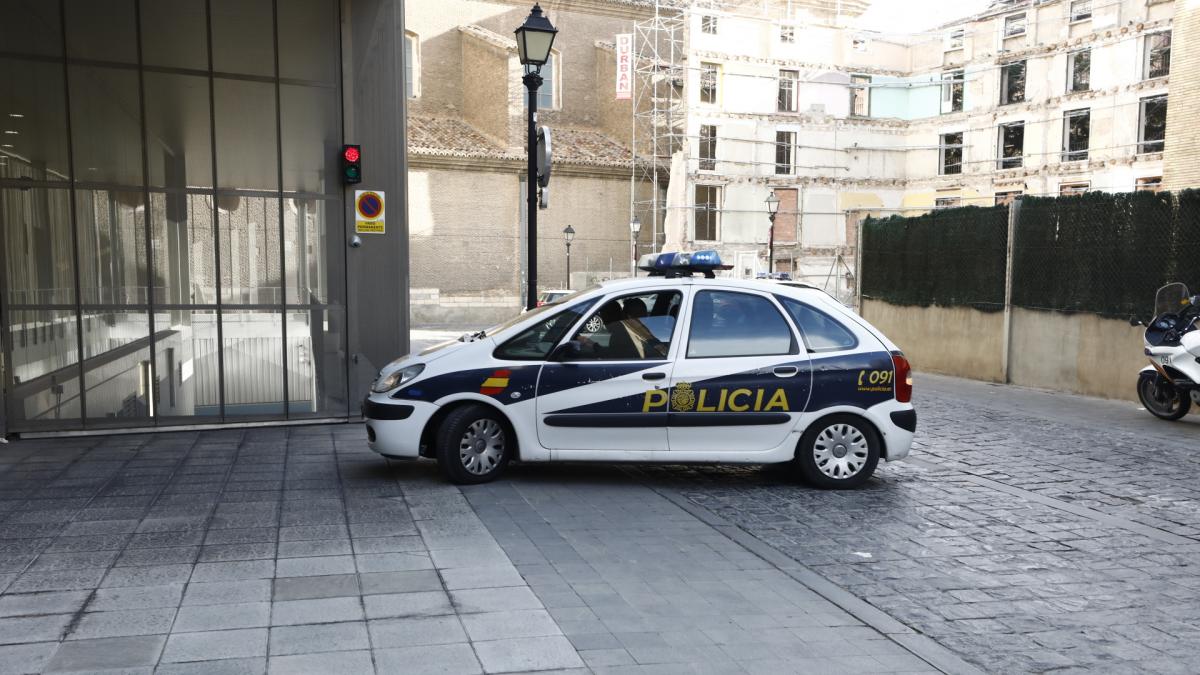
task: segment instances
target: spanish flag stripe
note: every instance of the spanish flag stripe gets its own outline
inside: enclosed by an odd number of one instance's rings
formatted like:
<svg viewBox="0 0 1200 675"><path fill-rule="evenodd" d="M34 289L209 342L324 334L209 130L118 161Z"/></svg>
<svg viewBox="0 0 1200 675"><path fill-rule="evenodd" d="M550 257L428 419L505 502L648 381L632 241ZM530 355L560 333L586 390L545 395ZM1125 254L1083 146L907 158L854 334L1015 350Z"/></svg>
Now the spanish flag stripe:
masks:
<svg viewBox="0 0 1200 675"><path fill-rule="evenodd" d="M509 380L505 377L490 377L482 383L481 388L503 388L507 387Z"/></svg>

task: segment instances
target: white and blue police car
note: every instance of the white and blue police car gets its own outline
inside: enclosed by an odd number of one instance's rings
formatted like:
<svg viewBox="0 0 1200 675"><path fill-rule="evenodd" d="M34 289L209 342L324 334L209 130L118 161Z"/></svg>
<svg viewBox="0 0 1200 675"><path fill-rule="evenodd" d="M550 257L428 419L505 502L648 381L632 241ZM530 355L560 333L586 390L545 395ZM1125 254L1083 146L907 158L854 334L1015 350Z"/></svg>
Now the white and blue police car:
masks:
<svg viewBox="0 0 1200 675"><path fill-rule="evenodd" d="M916 426L910 366L899 349L871 325L820 290L771 282L715 278L714 270L725 268L714 251L642 257L639 265L652 276L603 283L524 313L505 323L394 361L381 371L362 407L370 448L388 458L435 458L444 474L455 483L481 483L498 477L510 461L636 461L666 463L792 463L811 484L826 488L859 486L873 474L879 460L898 460L908 455Z"/></svg>

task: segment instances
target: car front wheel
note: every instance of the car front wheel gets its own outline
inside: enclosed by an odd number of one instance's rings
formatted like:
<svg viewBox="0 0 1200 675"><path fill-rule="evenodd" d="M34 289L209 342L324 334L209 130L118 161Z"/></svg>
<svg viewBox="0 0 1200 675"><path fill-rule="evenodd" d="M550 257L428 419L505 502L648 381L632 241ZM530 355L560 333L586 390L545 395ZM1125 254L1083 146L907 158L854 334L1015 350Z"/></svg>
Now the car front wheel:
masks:
<svg viewBox="0 0 1200 675"><path fill-rule="evenodd" d="M860 417L847 414L839 414L824 418L808 429L802 437L797 450L795 461L804 479L814 486L825 489L843 489L857 487L869 479L875 471L881 452L881 441L873 427Z"/></svg>
<svg viewBox="0 0 1200 675"><path fill-rule="evenodd" d="M452 482L458 484L477 484L493 480L502 473L510 458L514 441L506 423L498 413L483 405L466 405L450 412L439 427L437 439L437 461L442 472Z"/></svg>

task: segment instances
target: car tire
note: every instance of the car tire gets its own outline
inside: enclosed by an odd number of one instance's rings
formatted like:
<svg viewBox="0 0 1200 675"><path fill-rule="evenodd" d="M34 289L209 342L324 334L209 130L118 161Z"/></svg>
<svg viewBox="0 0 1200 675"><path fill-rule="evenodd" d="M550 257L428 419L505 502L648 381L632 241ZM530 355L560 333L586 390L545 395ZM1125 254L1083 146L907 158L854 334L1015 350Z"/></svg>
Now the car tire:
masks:
<svg viewBox="0 0 1200 675"><path fill-rule="evenodd" d="M505 419L497 412L487 406L472 404L456 408L443 419L438 429L436 439L436 457L440 469L447 479L456 484L478 484L492 481L502 473L513 453L515 438Z"/></svg>
<svg viewBox="0 0 1200 675"><path fill-rule="evenodd" d="M821 419L807 429L798 445L794 461L805 481L814 486L823 489L846 489L858 487L864 483L873 475L881 455L882 441L873 426L862 417L850 414L836 414Z"/></svg>

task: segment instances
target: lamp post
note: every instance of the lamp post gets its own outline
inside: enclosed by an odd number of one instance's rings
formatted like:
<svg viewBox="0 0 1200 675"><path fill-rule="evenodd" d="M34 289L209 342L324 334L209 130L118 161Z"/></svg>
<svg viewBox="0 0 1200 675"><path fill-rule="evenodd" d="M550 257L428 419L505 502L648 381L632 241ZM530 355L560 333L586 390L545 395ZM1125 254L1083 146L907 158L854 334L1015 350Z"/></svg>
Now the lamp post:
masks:
<svg viewBox="0 0 1200 675"><path fill-rule="evenodd" d="M770 221L769 238L768 263L768 277L774 274L774 225L779 206L780 201L773 189L766 201Z"/></svg>
<svg viewBox="0 0 1200 675"><path fill-rule="evenodd" d="M575 232L569 224L563 231L563 233L566 245L566 289L571 290L570 255L570 249L572 241L575 235Z"/></svg>
<svg viewBox="0 0 1200 675"><path fill-rule="evenodd" d="M557 31L536 2L525 22L514 31L518 48L519 59L526 71L522 80L528 91L527 150L528 155L527 180L527 309L533 309L537 302L537 186L538 176L536 158L537 95L539 87L544 83L539 70L550 58L551 48Z"/></svg>
<svg viewBox="0 0 1200 675"><path fill-rule="evenodd" d="M631 243L631 276L636 276L637 254L636 249L638 236L640 232L642 224L637 215L634 215L630 221Z"/></svg>

